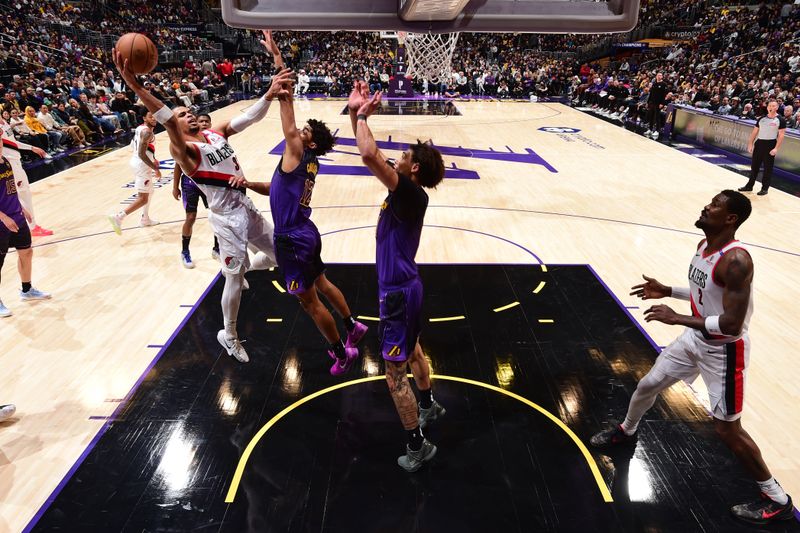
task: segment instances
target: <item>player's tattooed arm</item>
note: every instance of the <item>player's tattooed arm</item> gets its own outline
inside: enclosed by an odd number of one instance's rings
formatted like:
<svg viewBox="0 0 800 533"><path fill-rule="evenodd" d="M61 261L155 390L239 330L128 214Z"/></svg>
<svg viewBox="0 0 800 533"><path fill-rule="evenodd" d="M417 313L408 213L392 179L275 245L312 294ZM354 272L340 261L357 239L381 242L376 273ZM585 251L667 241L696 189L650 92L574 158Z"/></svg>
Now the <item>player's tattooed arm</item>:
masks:
<svg viewBox="0 0 800 533"><path fill-rule="evenodd" d="M723 294L723 312L719 318L720 330L727 335L739 335L743 327L749 305L753 272L753 265L752 260L748 252L742 249L733 249L722 259L727 261L725 265L721 265L722 269L721 281L725 283Z"/></svg>

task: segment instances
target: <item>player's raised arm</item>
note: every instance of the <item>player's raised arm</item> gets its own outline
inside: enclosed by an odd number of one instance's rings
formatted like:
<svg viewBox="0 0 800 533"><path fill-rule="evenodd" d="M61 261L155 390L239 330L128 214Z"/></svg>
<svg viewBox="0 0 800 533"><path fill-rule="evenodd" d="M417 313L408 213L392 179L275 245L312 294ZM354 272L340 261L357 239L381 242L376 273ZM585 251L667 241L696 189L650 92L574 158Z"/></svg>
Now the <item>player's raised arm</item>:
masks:
<svg viewBox="0 0 800 533"><path fill-rule="evenodd" d="M291 172L299 163L302 158L304 150L303 142L300 136L300 132L297 128L293 104L293 91L290 84L279 91L278 96L280 104L280 114L283 133L286 141L283 156L283 160L281 165L284 172Z"/></svg>
<svg viewBox="0 0 800 533"><path fill-rule="evenodd" d="M263 119L266 115L269 109L271 101L276 95L269 92L265 95L249 108L242 114L221 125L219 130L226 138L236 133L242 132L251 125ZM273 75L271 87L276 85L276 77L279 84L289 83L291 79L291 71L284 68L284 63L282 59L280 51L275 42L272 36L272 32L268 30L263 30L264 39L260 41L267 51L272 54L276 69L276 73Z"/></svg>
<svg viewBox="0 0 800 533"><path fill-rule="evenodd" d="M386 159L378 148L366 119L377 109L381 102L382 94L379 90L370 99L365 101L358 110L356 116L356 140L363 162L369 169L390 191L394 191L397 186L399 178L394 168L388 164Z"/></svg>
<svg viewBox="0 0 800 533"><path fill-rule="evenodd" d="M176 161L184 168L196 168L199 155L187 144L177 118L168 107L154 96L141 85L125 59L114 49L112 49L112 57L115 65L126 84L139 98L142 103L166 129L170 140L170 151Z"/></svg>
<svg viewBox="0 0 800 533"><path fill-rule="evenodd" d="M276 69L283 69L285 65L278 47L273 38L271 30L262 30L264 38L260 41L267 51L272 54L273 59Z"/></svg>
<svg viewBox="0 0 800 533"><path fill-rule="evenodd" d="M282 89L284 84L291 84L293 74L291 70L283 68L278 74L273 76L270 88L267 93L240 115L235 117L229 121L222 124L219 130L226 138L232 135L243 131L254 123L258 122L264 118L268 112L271 102L278 94Z"/></svg>

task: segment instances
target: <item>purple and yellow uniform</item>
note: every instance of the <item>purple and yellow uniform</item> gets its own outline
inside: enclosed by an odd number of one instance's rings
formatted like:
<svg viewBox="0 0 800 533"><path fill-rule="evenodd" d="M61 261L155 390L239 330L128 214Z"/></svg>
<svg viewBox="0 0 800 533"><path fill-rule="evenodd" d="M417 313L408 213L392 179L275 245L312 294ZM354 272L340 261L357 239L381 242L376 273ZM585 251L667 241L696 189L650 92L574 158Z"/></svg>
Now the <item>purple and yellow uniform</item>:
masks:
<svg viewBox="0 0 800 533"><path fill-rule="evenodd" d="M4 157L0 157L0 211L12 219L20 229L16 232L11 232L4 224L0 223L0 259L4 259L9 246L19 250L31 248L31 236L29 227L24 215L17 193L17 186L10 162Z"/></svg>
<svg viewBox="0 0 800 533"><path fill-rule="evenodd" d="M394 191L389 192L381 208L376 235L376 266L378 275L380 323L378 332L383 358L392 361L406 361L413 352L421 330L421 313L423 290L415 259L419 245L424 218L428 203L428 194L407 176L399 174L399 181Z"/></svg>
<svg viewBox="0 0 800 533"><path fill-rule="evenodd" d="M183 203L184 209L187 213L196 213L201 199L206 209L208 209L208 203L207 198L194 181L184 173L181 173L181 198Z"/></svg>
<svg viewBox="0 0 800 533"><path fill-rule="evenodd" d="M310 219L311 211L310 203L319 166L316 155L310 150L305 150L297 167L289 172L284 172L281 167L282 159L275 171L271 182L269 194L271 211L275 227L274 240L277 263L284 274L287 289L291 294L303 293L313 286L314 281L325 271L325 266L321 258L321 238L317 228Z"/></svg>

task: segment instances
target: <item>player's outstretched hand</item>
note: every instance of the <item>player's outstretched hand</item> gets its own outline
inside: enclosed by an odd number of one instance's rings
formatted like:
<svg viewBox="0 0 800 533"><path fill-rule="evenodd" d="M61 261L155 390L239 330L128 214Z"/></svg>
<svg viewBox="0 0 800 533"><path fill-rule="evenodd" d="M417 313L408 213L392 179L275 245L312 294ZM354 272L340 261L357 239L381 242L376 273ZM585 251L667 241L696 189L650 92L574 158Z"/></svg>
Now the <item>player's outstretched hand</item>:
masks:
<svg viewBox="0 0 800 533"><path fill-rule="evenodd" d="M261 30L265 38L259 41L265 48L269 52L274 56L280 55L280 51L278 47L273 38L271 30Z"/></svg>
<svg viewBox="0 0 800 533"><path fill-rule="evenodd" d="M287 68L282 68L279 72L272 77L271 83L266 95L267 99L291 97L292 93L292 87L294 80L294 74L292 70Z"/></svg>
<svg viewBox="0 0 800 533"><path fill-rule="evenodd" d="M234 188L247 188L248 183L244 176L237 177L232 175L229 180L229 185Z"/></svg>
<svg viewBox="0 0 800 533"><path fill-rule="evenodd" d="M128 64L128 60L123 58L121 54L117 52L116 48L112 48L112 59L117 69L120 73L124 81L130 86L137 84L136 76L130 68Z"/></svg>
<svg viewBox="0 0 800 533"><path fill-rule="evenodd" d="M644 300L653 299L658 299L666 297L671 294L671 288L664 285L655 279L647 276L643 275L643 279L646 280L646 283L633 286L630 295L636 296Z"/></svg>
<svg viewBox="0 0 800 533"><path fill-rule="evenodd" d="M651 307L644 312L645 322L656 321L671 325L677 324L677 313L667 305L660 304Z"/></svg>
<svg viewBox="0 0 800 533"><path fill-rule="evenodd" d="M379 90L374 93L371 98L364 102L358 111L358 115L363 114L369 116L373 114L376 109L380 106L382 97L382 91Z"/></svg>
<svg viewBox="0 0 800 533"><path fill-rule="evenodd" d="M355 80L353 85L353 89L349 96L348 101L348 108L351 113L356 113L365 102L366 100L362 93L360 84L359 80Z"/></svg>

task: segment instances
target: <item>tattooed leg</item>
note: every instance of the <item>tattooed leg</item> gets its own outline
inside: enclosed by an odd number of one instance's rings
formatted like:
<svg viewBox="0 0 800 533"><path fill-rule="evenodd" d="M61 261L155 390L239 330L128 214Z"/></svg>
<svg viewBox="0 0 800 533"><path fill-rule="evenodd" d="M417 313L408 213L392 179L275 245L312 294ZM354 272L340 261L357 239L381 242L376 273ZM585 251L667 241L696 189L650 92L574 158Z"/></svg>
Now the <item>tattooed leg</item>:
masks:
<svg viewBox="0 0 800 533"><path fill-rule="evenodd" d="M406 430L412 430L418 427L418 423L417 400L412 390L406 374L407 362L400 362L386 361L386 378L389 389L402 423Z"/></svg>

